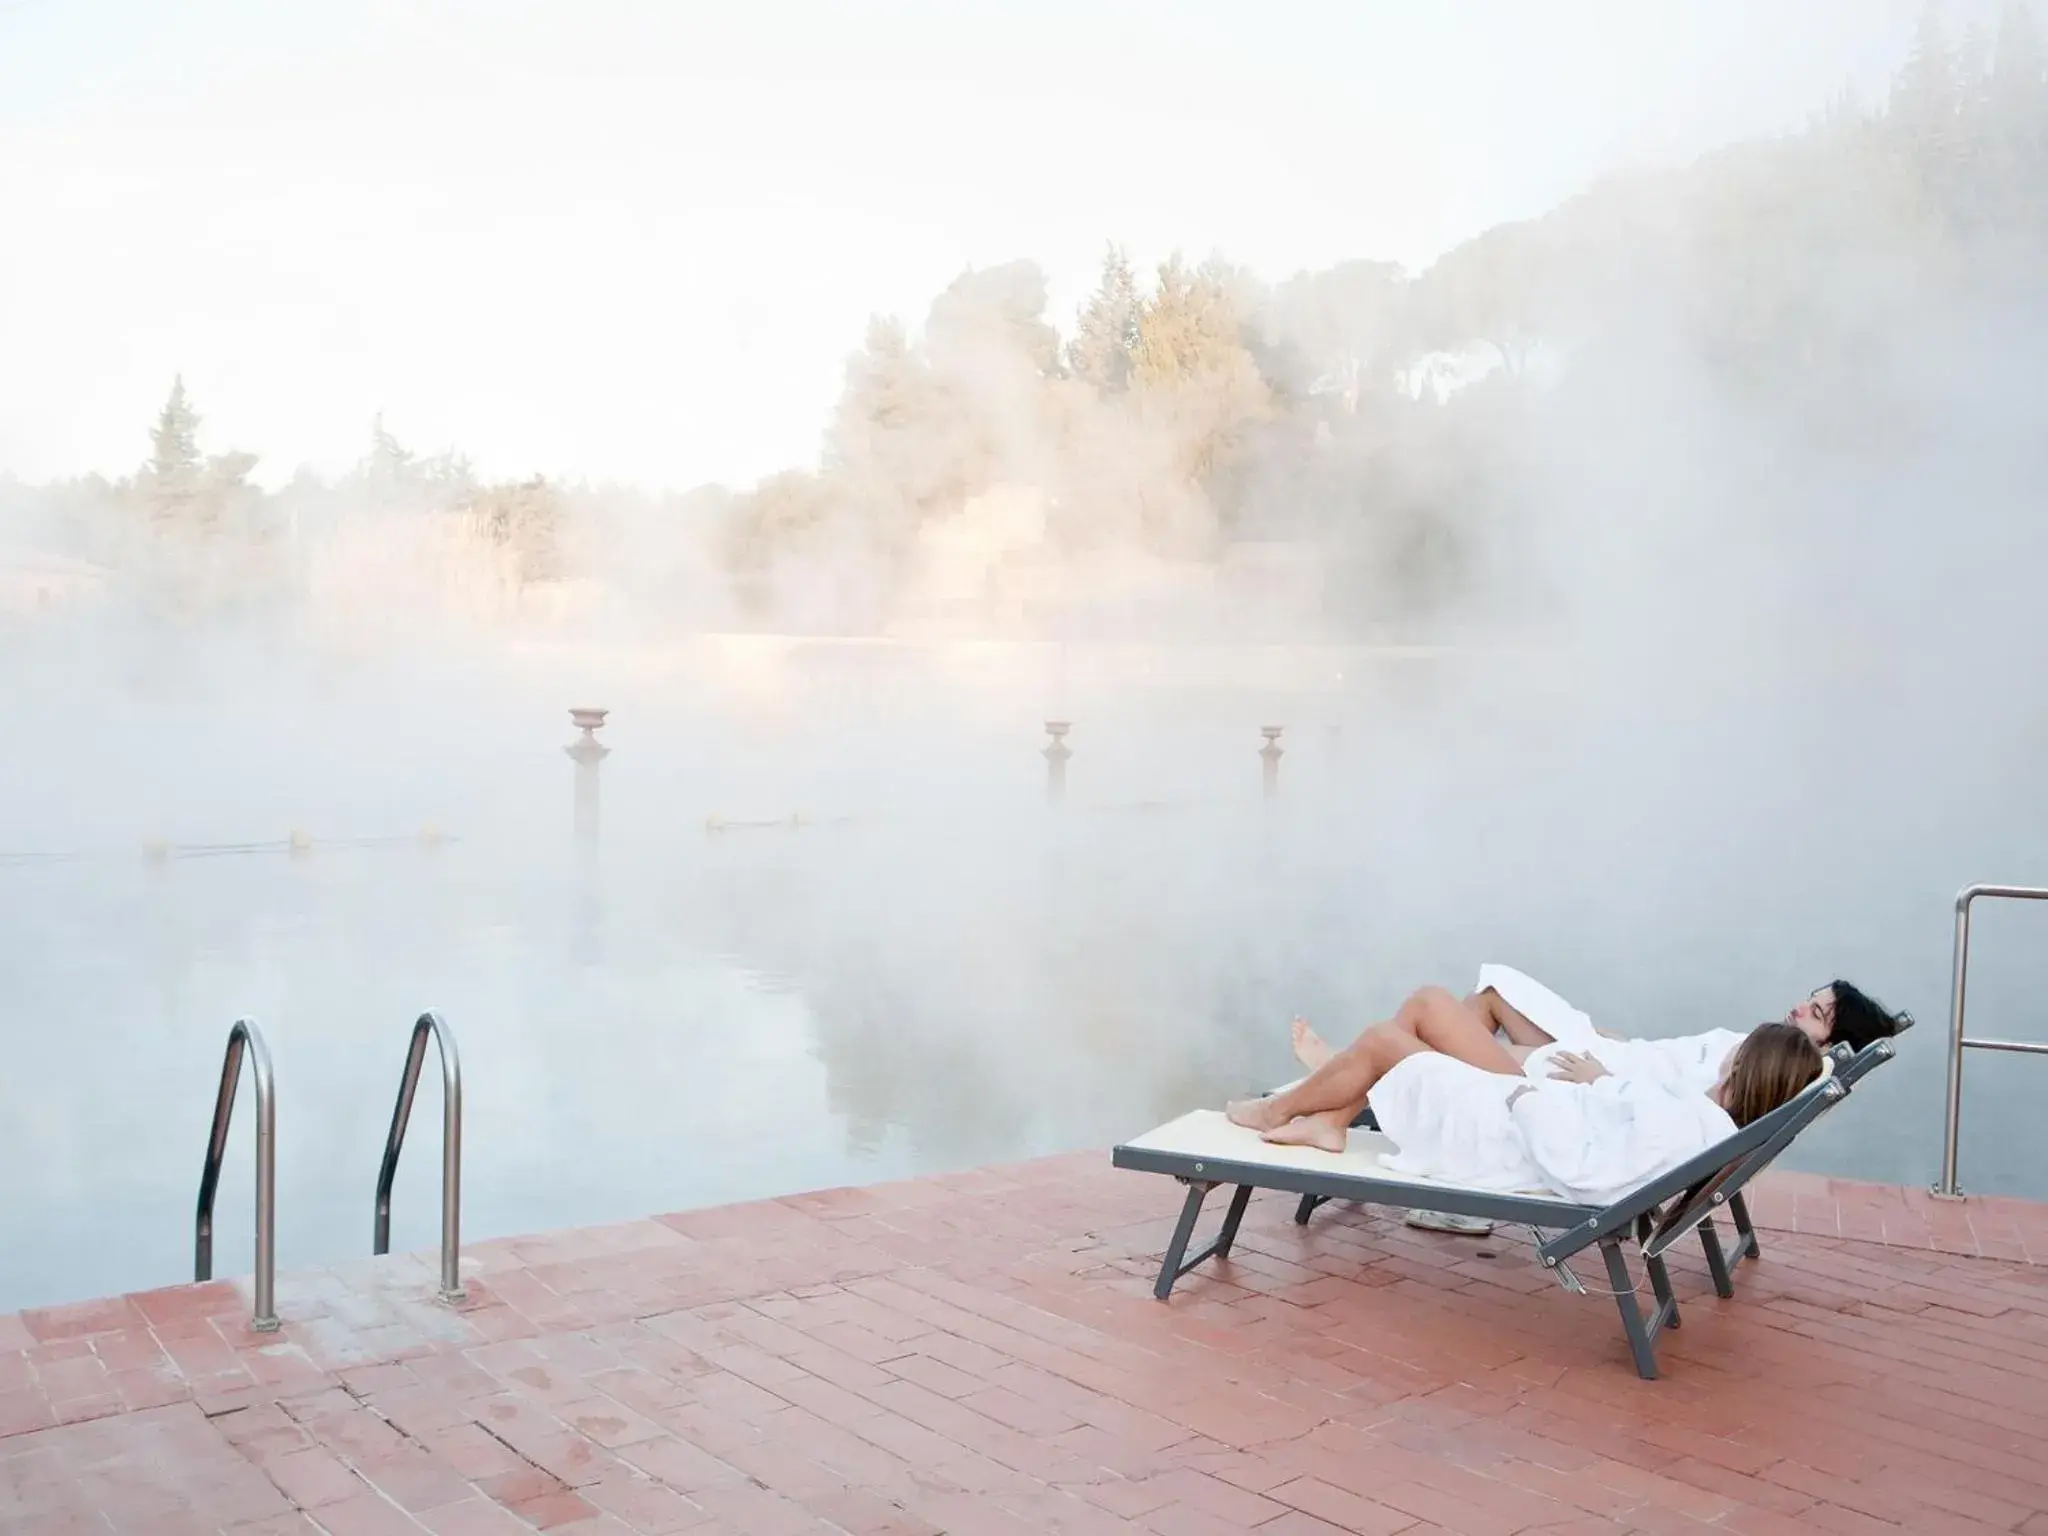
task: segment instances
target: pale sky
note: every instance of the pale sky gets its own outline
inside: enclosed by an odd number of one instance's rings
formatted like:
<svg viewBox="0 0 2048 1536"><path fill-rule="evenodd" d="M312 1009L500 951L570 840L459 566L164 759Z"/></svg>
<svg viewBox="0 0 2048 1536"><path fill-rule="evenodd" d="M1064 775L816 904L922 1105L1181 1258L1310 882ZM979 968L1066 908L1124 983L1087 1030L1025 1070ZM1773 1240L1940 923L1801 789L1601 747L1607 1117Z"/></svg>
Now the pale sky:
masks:
<svg viewBox="0 0 2048 1536"><path fill-rule="evenodd" d="M258 478L275 485L303 463L331 473L362 455L375 411L411 447L463 449L489 475L548 473L659 484L738 483L814 458L844 360L877 310L920 320L931 297L965 266L1035 257L1053 278L1053 319L1066 329L1110 238L1143 263L1218 250L1270 278L1356 256L1421 264L1494 222L1539 213L1611 168L1680 160L1734 139L1795 128L1845 82L1873 100L1904 53L1920 0L1406 0L861 0L0 0L0 468L27 478L133 469L173 374L181 371L205 416L202 446L260 453Z"/></svg>

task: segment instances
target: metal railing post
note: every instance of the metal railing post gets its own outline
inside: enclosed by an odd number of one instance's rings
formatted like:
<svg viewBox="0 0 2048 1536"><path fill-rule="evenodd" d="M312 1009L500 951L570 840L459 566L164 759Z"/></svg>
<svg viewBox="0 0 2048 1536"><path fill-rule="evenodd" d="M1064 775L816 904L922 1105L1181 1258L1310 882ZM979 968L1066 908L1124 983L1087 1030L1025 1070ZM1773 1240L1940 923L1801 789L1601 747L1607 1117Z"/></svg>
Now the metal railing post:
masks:
<svg viewBox="0 0 2048 1536"><path fill-rule="evenodd" d="M1960 892L1955 905L1950 1011L1949 1016L1950 1031L1947 1052L1943 1148L1939 1179L1933 1193L1952 1197L1961 1195L1957 1182L1968 955L1970 932L1970 908L1975 888Z"/></svg>
<svg viewBox="0 0 2048 1536"><path fill-rule="evenodd" d="M452 1302L465 1298L460 1276L460 1203L462 1123L462 1084L459 1054L452 1031L440 1014L431 1010L421 1015L414 1025L377 1182L373 1251L378 1256L389 1253L391 1194L429 1037L433 1037L438 1047L444 1086L443 1122L440 1292L443 1299Z"/></svg>
<svg viewBox="0 0 2048 1536"><path fill-rule="evenodd" d="M1965 1028L1971 904L1978 898L2048 901L2048 888L1978 884L1966 887L1956 897L1944 1127L1940 1177L1931 1192L1938 1197L1961 1198L1965 1194L1958 1183L1958 1152L1960 1135L1963 1057L1965 1049L1978 1049L2048 1056L2048 1043L1966 1038Z"/></svg>
<svg viewBox="0 0 2048 1536"><path fill-rule="evenodd" d="M275 1309L275 1106L274 1079L268 1048L253 1018L238 1019L230 1031L202 1175L195 1220L195 1284L212 1279L213 1210L245 1053L249 1059L256 1100L256 1126L254 1290L252 1328L260 1332L276 1331L281 1325Z"/></svg>

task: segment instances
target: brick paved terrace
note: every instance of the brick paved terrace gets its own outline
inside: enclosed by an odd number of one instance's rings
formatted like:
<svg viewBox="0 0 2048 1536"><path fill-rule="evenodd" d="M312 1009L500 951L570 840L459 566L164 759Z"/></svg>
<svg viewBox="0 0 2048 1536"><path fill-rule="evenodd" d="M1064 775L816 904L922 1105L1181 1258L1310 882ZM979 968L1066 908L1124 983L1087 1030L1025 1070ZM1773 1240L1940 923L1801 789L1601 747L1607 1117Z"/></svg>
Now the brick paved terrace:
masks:
<svg viewBox="0 0 2048 1536"><path fill-rule="evenodd" d="M2048 1533L2048 1206L1986 1199L1940 1205L1915 1192L1790 1175L1767 1176L1753 1199L1766 1250L1727 1302L1713 1296L1696 1244L1675 1258L1684 1326L1661 1341L1662 1381L1635 1377L1609 1300L1565 1294L1506 1232L1486 1241L1414 1232L1386 1213L1332 1205L1299 1230L1288 1195L1257 1196L1232 1260L1191 1273L1164 1306L1149 1295L1180 1190L1093 1155L479 1245L461 1309L434 1302L431 1261L398 1257L281 1281L282 1333L250 1333L245 1291L220 1282L0 1317L0 1530L16 1533L513 1536L740 1532L763 1536L1262 1532L1269 1536L1579 1533Z"/></svg>

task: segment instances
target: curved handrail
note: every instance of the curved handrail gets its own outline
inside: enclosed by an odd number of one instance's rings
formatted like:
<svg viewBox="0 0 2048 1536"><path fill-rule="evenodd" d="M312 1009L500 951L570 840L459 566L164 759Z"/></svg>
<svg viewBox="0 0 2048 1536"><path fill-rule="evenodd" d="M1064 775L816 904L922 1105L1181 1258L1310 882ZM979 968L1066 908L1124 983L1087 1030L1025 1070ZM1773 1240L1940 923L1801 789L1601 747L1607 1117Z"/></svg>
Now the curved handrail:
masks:
<svg viewBox="0 0 2048 1536"><path fill-rule="evenodd" d="M438 1047L444 1087L440 1292L445 1301L460 1301L464 1296L459 1270L462 1115L462 1085L459 1054L452 1031L439 1013L430 1010L421 1015L414 1025L377 1182L373 1252L379 1256L389 1253L392 1189L423 1062L427 1039L431 1034Z"/></svg>
<svg viewBox="0 0 2048 1536"><path fill-rule="evenodd" d="M1956 897L1943 1150L1940 1177L1932 1192L1938 1196L1958 1198L1964 1194L1957 1181L1963 1056L1965 1048L2048 1055L2048 1043L1966 1038L1964 1033L1971 904L1978 898L2048 901L2048 888L1975 883L1964 888Z"/></svg>
<svg viewBox="0 0 2048 1536"><path fill-rule="evenodd" d="M245 1051L250 1063L256 1101L256 1126L254 1296L252 1328L261 1332L275 1331L281 1325L275 1311L275 1111L274 1076L266 1043L253 1017L236 1020L229 1035L198 1197L195 1226L195 1283L212 1279L213 1210Z"/></svg>

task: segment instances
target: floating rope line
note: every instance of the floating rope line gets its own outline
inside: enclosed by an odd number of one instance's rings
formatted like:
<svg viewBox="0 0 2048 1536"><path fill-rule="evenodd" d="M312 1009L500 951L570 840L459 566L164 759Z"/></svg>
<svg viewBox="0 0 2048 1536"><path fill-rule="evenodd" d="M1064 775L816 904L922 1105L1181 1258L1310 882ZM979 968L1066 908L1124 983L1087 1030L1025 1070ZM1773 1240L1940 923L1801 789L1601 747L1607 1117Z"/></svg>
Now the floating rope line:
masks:
<svg viewBox="0 0 2048 1536"><path fill-rule="evenodd" d="M303 857L318 850L362 850L414 846L430 850L461 840L430 824L414 834L377 835L315 839L301 830L277 840L199 844L176 844L164 839L146 839L140 847L144 857L153 862L194 859L283 854ZM0 852L0 867L27 867L107 861L120 856L109 850L21 850Z"/></svg>

